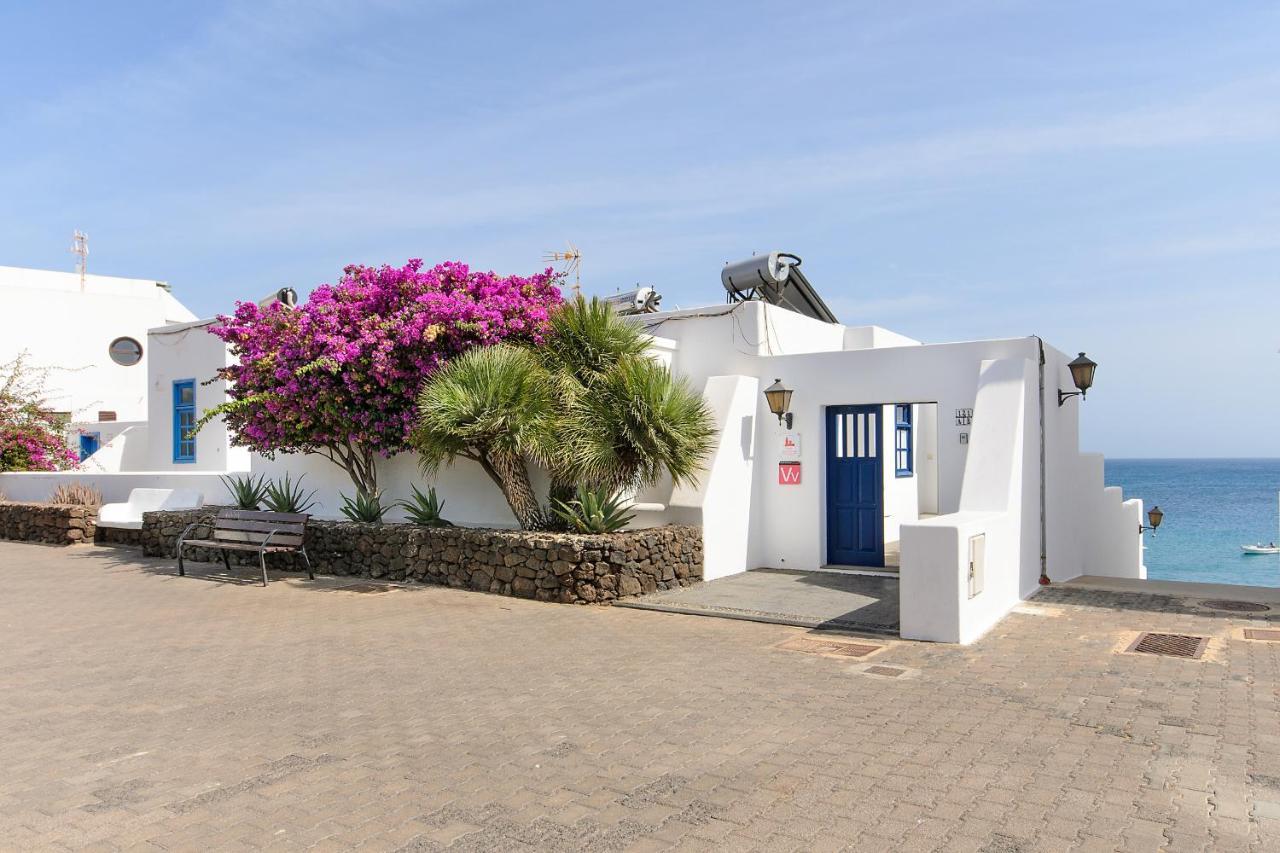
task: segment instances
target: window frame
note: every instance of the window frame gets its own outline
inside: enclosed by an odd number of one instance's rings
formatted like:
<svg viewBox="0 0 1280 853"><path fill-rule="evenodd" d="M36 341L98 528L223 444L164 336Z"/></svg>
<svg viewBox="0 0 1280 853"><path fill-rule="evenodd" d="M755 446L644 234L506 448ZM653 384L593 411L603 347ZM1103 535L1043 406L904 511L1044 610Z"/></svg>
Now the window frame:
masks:
<svg viewBox="0 0 1280 853"><path fill-rule="evenodd" d="M183 414L191 413L191 427L195 426L196 398L196 380L192 379L173 380L172 413L173 432L172 439L173 460L174 464L192 464L196 462L196 438L193 434L189 440L183 441L181 420ZM191 401L188 405L181 402L181 393L184 388L191 388ZM189 453L184 452L183 444L190 444Z"/></svg>
<svg viewBox="0 0 1280 853"><path fill-rule="evenodd" d="M913 412L914 404L894 404L894 456L895 478L909 478L914 476L914 423Z"/></svg>

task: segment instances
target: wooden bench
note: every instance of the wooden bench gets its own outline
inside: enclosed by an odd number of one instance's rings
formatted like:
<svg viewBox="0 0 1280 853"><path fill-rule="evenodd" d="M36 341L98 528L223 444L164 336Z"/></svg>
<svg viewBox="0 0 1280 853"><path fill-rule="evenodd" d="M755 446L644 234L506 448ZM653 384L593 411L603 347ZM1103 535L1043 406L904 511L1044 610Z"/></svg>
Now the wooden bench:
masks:
<svg viewBox="0 0 1280 853"><path fill-rule="evenodd" d="M177 545L178 570L179 576L185 576L183 550L187 546L216 549L220 551L226 568L230 571L229 551L254 552L258 554L264 587L268 582L265 555L269 553L299 553L303 558L309 578L315 579L304 545L305 530L308 514L284 513L230 509L221 509L212 524L197 522L190 524L179 537ZM187 535L195 528L212 526L213 536L207 539L186 539Z"/></svg>

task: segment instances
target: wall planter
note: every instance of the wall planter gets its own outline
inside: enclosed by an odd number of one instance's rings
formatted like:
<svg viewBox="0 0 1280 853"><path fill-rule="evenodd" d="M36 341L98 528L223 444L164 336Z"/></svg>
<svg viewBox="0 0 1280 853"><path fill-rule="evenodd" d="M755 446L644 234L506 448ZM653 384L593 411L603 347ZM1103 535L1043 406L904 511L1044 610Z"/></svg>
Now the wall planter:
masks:
<svg viewBox="0 0 1280 853"><path fill-rule="evenodd" d="M570 603L594 603L689 585L702 579L702 540L700 527L675 525L600 535L581 535L455 527L433 528L394 523L370 524L343 521L313 521L308 524L306 547L316 572L402 581L410 580L547 601ZM208 507L200 510L144 513L142 540L144 555L172 558L178 535L191 521L212 521L217 509ZM209 561L217 555L191 548L190 559Z"/></svg>

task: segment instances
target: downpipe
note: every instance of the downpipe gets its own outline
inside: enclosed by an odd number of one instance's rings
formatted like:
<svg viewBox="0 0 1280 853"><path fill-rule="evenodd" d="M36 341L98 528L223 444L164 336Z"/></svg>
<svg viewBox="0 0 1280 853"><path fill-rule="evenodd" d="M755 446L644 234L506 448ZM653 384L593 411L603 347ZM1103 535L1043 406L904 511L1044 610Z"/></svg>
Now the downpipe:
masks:
<svg viewBox="0 0 1280 853"><path fill-rule="evenodd" d="M1047 572L1047 522L1046 443L1045 378L1046 365L1045 346L1041 336L1033 335L1038 344L1038 367L1039 381L1038 410L1039 418L1039 519L1040 541L1040 568L1039 585L1048 586L1051 582Z"/></svg>

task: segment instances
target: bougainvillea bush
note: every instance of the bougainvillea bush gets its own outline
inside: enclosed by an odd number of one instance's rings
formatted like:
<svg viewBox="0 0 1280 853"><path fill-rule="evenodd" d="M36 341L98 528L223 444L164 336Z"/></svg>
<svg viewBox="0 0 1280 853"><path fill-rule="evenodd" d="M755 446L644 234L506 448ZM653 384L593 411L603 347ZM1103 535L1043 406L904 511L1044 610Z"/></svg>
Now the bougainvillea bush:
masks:
<svg viewBox="0 0 1280 853"><path fill-rule="evenodd" d="M52 471L76 468L79 454L67 444L63 419L47 410L41 394L49 371L31 367L24 352L8 364L0 365L0 471Z"/></svg>
<svg viewBox="0 0 1280 853"><path fill-rule="evenodd" d="M469 348L506 341L539 343L551 309L562 301L552 270L526 277L471 271L466 264L450 262L427 269L415 258L402 267L348 265L338 283L317 288L304 305L292 310L278 304L265 309L254 303L239 303L232 316L221 315L209 331L230 344L239 363L222 369L221 376L230 381L229 402L207 412L202 421L224 416L237 444L269 456L277 452L320 453L345 469L361 495L377 494L376 459L404 451L416 418L415 401L422 384L440 365Z"/></svg>

